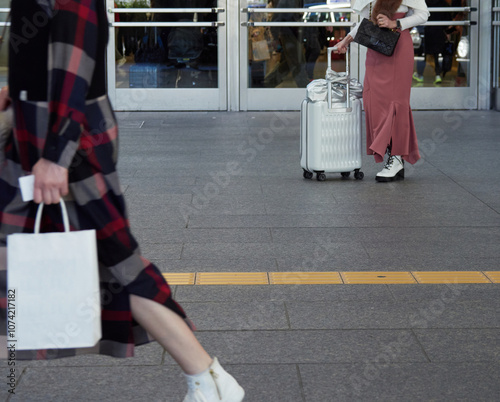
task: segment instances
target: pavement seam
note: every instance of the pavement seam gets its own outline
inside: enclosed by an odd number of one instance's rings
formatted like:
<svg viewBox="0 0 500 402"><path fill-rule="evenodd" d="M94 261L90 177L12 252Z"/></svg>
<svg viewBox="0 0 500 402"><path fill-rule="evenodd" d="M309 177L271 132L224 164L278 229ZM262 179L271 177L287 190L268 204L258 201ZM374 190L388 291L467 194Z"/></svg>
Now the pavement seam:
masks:
<svg viewBox="0 0 500 402"><path fill-rule="evenodd" d="M16 386L15 388L17 389L21 383L22 378L24 377L25 373L29 367L24 367L22 370L20 375L16 382ZM7 397L6 402L10 401L14 394L10 393L9 394Z"/></svg>
<svg viewBox="0 0 500 402"><path fill-rule="evenodd" d="M463 185L458 182L435 165L430 162L430 161L426 159L426 162L430 164L435 169L440 172L456 185L478 201L489 209L497 214L499 214L499 212L493 207L489 205L489 204L482 200L476 195L468 189Z"/></svg>
<svg viewBox="0 0 500 402"><path fill-rule="evenodd" d="M393 302L397 302L399 301L395 293L393 292L392 287L387 284L385 284L386 289L389 293L391 295L392 301Z"/></svg>
<svg viewBox="0 0 500 402"><path fill-rule="evenodd" d="M412 334L414 338L416 343L418 344L422 351L422 352L429 363L432 363L432 361L427 353L427 352L422 344L419 339L418 336L415 331L415 328L409 328L409 329Z"/></svg>
<svg viewBox="0 0 500 402"><path fill-rule="evenodd" d="M417 278L415 277L414 272L415 271L409 271L410 275L412 276L415 281L416 284L419 284L419 282Z"/></svg>
<svg viewBox="0 0 500 402"><path fill-rule="evenodd" d="M301 394L303 402L306 402L305 390L304 389L302 376L300 370L299 363L295 364L297 373L299 387Z"/></svg>
<svg viewBox="0 0 500 402"><path fill-rule="evenodd" d="M285 315L289 331L290 330L292 330L291 323L289 315L288 308L286 301L283 301L284 308L285 312Z"/></svg>

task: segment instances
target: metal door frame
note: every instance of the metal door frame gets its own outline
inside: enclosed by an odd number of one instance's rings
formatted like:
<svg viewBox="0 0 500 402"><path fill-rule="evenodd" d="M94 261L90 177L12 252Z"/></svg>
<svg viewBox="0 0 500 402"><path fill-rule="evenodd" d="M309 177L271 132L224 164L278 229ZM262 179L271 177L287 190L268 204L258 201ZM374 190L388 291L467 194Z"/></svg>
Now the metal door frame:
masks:
<svg viewBox="0 0 500 402"><path fill-rule="evenodd" d="M493 63L492 68L492 83L493 93L492 106L498 111L500 111L500 0L495 0L495 4L492 4L492 19L491 24L493 33L491 50L492 48L492 59Z"/></svg>
<svg viewBox="0 0 500 402"><path fill-rule="evenodd" d="M226 8L226 0L218 0L218 7L214 9L206 9L217 13L219 22L213 23L194 22L190 23L162 22L114 22L114 13L167 13L178 12L193 13L201 9L155 9L151 8L139 9L125 8L120 9L114 8L114 0L106 0L110 28L109 43L107 53L108 62L107 66L108 94L115 110L120 111L157 111L168 110L172 111L211 110L217 111L222 110L227 110L227 78L226 21L227 17ZM195 27L216 26L218 34L218 88L116 88L115 42L114 27L139 27L141 26L153 27L176 26L191 26Z"/></svg>

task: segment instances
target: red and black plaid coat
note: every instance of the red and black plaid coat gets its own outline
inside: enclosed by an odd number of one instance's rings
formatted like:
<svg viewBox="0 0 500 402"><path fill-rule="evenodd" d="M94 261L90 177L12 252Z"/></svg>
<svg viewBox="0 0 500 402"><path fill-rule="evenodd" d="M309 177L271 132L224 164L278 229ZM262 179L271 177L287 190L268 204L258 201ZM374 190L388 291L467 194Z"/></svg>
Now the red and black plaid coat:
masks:
<svg viewBox="0 0 500 402"><path fill-rule="evenodd" d="M6 161L0 168L0 247L5 247L6 234L33 231L36 203L22 203L17 178L30 172L34 164L42 157L68 168L70 193L66 200L72 230L96 229L100 270L103 338L96 347L87 349L66 349L31 351L17 351L17 358L35 359L53 358L85 353L99 353L119 357L133 356L135 345L149 342L148 334L132 319L128 295L133 294L153 300L166 306L185 318L184 310L172 299L170 288L156 267L140 255L137 243L131 234L116 169L117 141L117 126L105 89L105 55L108 31L104 0L17 0L12 2L9 59L9 86L15 118L14 134L5 147ZM63 230L58 206L48 206L45 211L42 231ZM1 318L5 322L6 270L0 270L0 298ZM3 323L0 330L4 337L6 327ZM29 31L28 23L36 29Z"/></svg>

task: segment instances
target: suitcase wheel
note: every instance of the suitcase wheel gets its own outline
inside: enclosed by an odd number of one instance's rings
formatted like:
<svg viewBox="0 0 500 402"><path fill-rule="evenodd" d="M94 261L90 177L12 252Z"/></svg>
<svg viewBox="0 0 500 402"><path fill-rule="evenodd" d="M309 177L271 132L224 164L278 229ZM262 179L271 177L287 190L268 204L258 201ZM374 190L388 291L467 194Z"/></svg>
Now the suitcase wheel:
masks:
<svg viewBox="0 0 500 402"><path fill-rule="evenodd" d="M318 173L317 174L317 180L320 181L324 181L326 180L326 176L325 173L320 172Z"/></svg>
<svg viewBox="0 0 500 402"><path fill-rule="evenodd" d="M358 180L362 180L364 177L364 173L362 172L358 169L356 169L354 175L355 179Z"/></svg>
<svg viewBox="0 0 500 402"><path fill-rule="evenodd" d="M308 171L304 169L303 174L304 179L312 179L313 177L313 173Z"/></svg>
<svg viewBox="0 0 500 402"><path fill-rule="evenodd" d="M341 174L342 178L346 179L349 178L350 174L350 172L342 172Z"/></svg>

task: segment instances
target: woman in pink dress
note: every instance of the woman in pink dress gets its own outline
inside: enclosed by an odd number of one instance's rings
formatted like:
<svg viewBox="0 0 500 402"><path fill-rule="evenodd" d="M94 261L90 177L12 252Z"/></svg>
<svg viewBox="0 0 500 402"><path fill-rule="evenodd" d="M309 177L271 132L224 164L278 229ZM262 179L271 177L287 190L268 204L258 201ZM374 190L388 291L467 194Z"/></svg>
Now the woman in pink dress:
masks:
<svg viewBox="0 0 500 402"><path fill-rule="evenodd" d="M384 154L388 153L389 157L384 167L376 176L376 180L380 182L388 182L404 178L404 161L414 164L420 158L411 108L409 103L414 62L413 44L409 31L412 27L420 25L427 21L429 14L425 0L354 0L351 7L363 18L370 19L380 27L384 28L397 29L401 34L393 55L389 57L368 48L367 53L363 97L366 118L367 144L367 153L374 156L376 162L384 162ZM341 41L337 44L338 52L345 53L347 48L356 36L358 25Z"/></svg>

